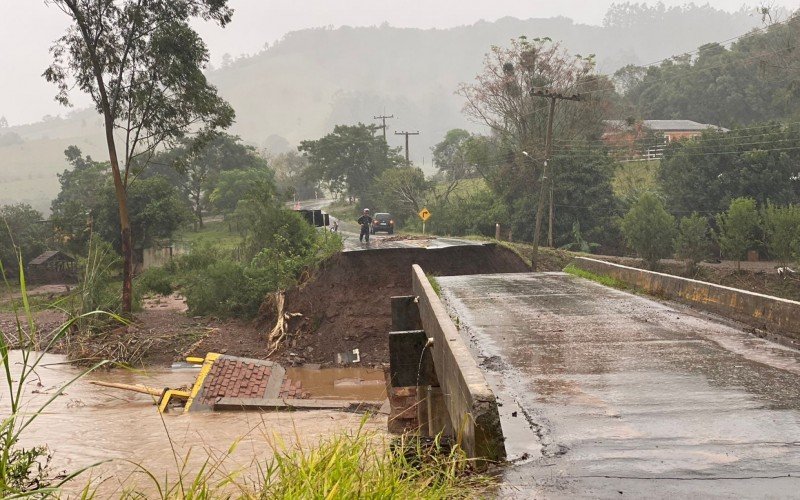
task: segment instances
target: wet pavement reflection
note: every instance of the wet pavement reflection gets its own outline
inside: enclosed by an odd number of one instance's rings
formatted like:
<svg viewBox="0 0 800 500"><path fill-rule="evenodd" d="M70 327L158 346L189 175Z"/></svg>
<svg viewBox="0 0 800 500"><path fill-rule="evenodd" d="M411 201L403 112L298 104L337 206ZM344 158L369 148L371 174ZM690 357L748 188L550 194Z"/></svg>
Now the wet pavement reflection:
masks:
<svg viewBox="0 0 800 500"><path fill-rule="evenodd" d="M792 497L800 484L800 352L753 336L734 324L675 304L668 304L613 289L563 273L528 273L512 275L485 275L438 278L444 297L497 395L508 451L515 464L505 472L504 494L513 497L618 497L622 494L640 497Z"/></svg>

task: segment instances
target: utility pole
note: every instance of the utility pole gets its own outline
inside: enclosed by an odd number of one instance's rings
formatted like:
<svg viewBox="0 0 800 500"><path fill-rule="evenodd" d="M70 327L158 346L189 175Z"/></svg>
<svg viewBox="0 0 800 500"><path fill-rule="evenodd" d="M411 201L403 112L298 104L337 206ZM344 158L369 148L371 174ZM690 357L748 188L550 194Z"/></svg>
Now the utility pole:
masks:
<svg viewBox="0 0 800 500"><path fill-rule="evenodd" d="M550 208L548 237L549 243L552 247L552 229L554 217L554 208L552 182L547 178L548 163L551 155L552 145L552 130L556 100L562 100L581 101L581 96L577 94L567 96L560 93L556 93L545 90L538 90L534 89L529 94L534 97L544 97L550 99L545 144L545 157L543 165L539 199L536 216L532 258L533 269L536 270L538 262L538 249L540 237L542 216L544 209L544 200L548 183L550 187Z"/></svg>
<svg viewBox="0 0 800 500"><path fill-rule="evenodd" d="M386 119L390 119L395 117L392 115L383 115L379 116L375 116L372 118L378 120L382 120L382 126L381 126L383 134L384 141L386 141Z"/></svg>
<svg viewBox="0 0 800 500"><path fill-rule="evenodd" d="M413 132L409 132L405 131L399 132L395 131L395 135L405 135L405 146L406 166L410 165L409 154L409 135L419 135L419 131Z"/></svg>

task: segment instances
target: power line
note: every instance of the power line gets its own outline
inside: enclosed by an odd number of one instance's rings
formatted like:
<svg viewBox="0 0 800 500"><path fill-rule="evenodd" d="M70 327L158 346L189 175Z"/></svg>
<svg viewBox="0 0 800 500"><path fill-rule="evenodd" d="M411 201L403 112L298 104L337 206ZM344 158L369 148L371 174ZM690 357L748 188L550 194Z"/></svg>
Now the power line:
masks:
<svg viewBox="0 0 800 500"><path fill-rule="evenodd" d="M405 135L405 150L406 164L410 166L409 151L409 135L418 135L421 133L418 131L413 132L403 131L395 131L395 135Z"/></svg>
<svg viewBox="0 0 800 500"><path fill-rule="evenodd" d="M387 126L386 124L386 120L394 118L393 114L391 115L387 115L373 116L373 119L379 120L378 119L382 120L382 125L380 128L382 129L384 141L386 141L386 130Z"/></svg>
<svg viewBox="0 0 800 500"><path fill-rule="evenodd" d="M556 102L560 100L575 101L579 101L583 98L577 94L565 95L560 93L539 89L535 89L530 92L531 97L542 97L549 100L549 107L545 143L545 159L543 164L539 198L535 221L535 227L532 256L531 259L534 270L536 269L537 263L542 214L544 207L544 198L546 186L549 186L549 212L548 235L548 246L553 247L554 202L553 197L553 181L547 179L547 175L548 161L550 157L552 148L553 122L554 118ZM527 156L529 156L528 152L522 151Z"/></svg>

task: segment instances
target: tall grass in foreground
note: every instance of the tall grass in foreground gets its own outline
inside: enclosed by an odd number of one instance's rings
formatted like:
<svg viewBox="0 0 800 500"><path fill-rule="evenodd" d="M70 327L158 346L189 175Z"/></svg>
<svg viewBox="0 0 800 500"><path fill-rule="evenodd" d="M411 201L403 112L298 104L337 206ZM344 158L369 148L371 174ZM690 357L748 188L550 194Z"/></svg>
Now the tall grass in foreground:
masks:
<svg viewBox="0 0 800 500"><path fill-rule="evenodd" d="M417 438L405 436L388 448L373 435L360 432L354 435L340 435L323 442L316 448L307 453L297 450L277 454L266 466L264 484L260 493L261 498L287 499L312 498L402 498L442 499L473 497L485 493L491 482L487 476L472 473L470 462L458 447L446 452L437 442L431 446L423 445Z"/></svg>
<svg viewBox="0 0 800 500"><path fill-rule="evenodd" d="M44 337L46 344L40 345L36 325L28 298L22 258L19 254L19 289L21 296L20 306L13 306L16 321L15 331L9 332L0 330L0 359L5 380L0 398L8 404L9 414L0 421L0 498L19 498L29 496L44 497L56 493L62 485L87 469L85 468L69 473L56 474L50 468L51 454L45 444L27 449L18 446L24 432L46 409L55 400L64 393L65 389L90 372L107 363L102 361L83 371L59 387L41 404L31 409L24 399L26 386L36 377L36 370L47 352L64 337L76 322L105 313L93 311L72 318ZM10 345L14 336L22 358L12 369L10 355ZM0 274L7 289L11 288L1 261Z"/></svg>
<svg viewBox="0 0 800 500"><path fill-rule="evenodd" d="M274 456L261 465L253 477L243 477L238 472L226 472L226 460L236 447L231 447L226 454L213 460L209 458L195 475L186 476L179 474L178 480L158 479L159 473L137 466L147 480L142 483L127 485L120 498L203 499L224 498L295 500L300 499L383 499L387 498L408 499L442 499L476 497L489 494L493 481L487 476L473 472L470 462L458 447L447 449L437 442L422 444L413 436L400 438L389 446L379 434L363 431L366 416L359 430L353 434L337 434L308 449L298 446L287 448L283 443L273 443Z"/></svg>

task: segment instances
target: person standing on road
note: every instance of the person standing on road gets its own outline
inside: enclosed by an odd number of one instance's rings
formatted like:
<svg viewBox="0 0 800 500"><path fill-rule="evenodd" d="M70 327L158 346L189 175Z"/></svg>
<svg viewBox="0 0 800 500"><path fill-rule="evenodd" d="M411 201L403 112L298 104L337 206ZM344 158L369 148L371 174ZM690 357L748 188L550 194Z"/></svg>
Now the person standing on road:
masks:
<svg viewBox="0 0 800 500"><path fill-rule="evenodd" d="M369 208L364 208L362 216L357 219L357 221L361 228L360 231L359 242L364 241L369 242L370 230L372 220Z"/></svg>

